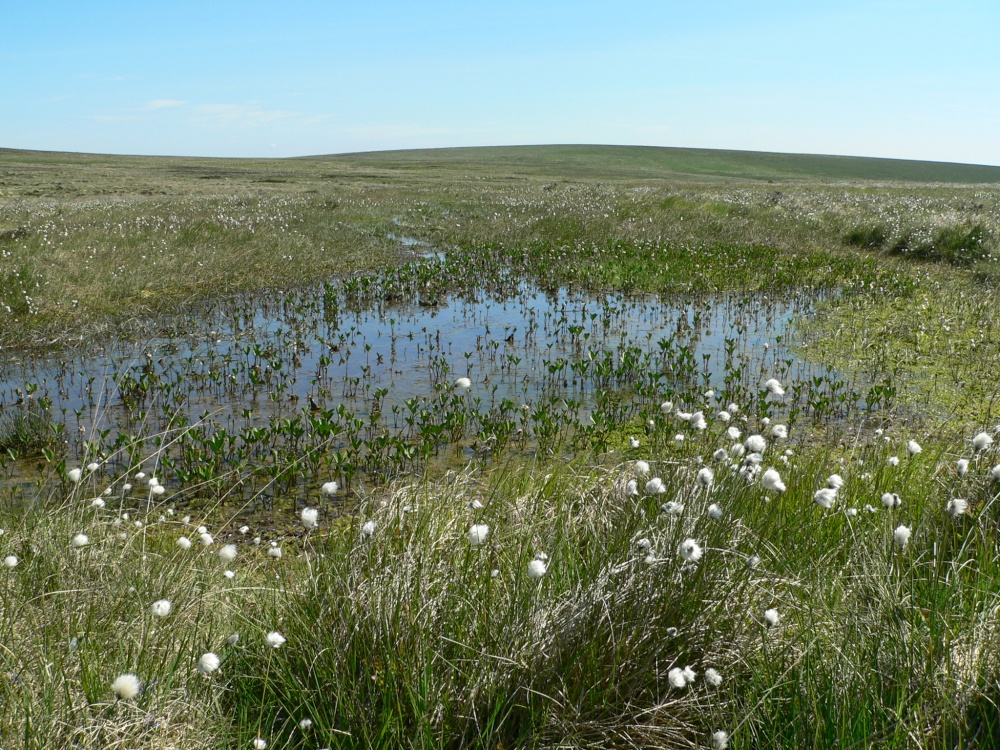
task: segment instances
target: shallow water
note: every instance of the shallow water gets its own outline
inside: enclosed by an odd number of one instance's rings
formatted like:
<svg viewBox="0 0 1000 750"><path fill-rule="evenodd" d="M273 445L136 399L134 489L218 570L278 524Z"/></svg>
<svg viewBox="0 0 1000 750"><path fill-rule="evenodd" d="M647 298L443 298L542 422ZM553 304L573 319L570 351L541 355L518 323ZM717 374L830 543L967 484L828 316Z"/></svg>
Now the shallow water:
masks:
<svg viewBox="0 0 1000 750"><path fill-rule="evenodd" d="M170 328L143 342L115 343L100 350L3 363L0 400L10 408L30 389L64 428L71 458L83 454L83 441L98 439L92 451L109 457L119 436L171 436L196 426L199 451L218 434L231 445L211 448L217 455L238 455L236 436L249 446L251 430L271 429L266 441L273 450L302 450L326 428L324 452L352 448L357 458L382 436L480 446L500 421L521 435L535 436L554 419L564 426L625 424L657 414L659 401L668 397L687 409L704 408L709 415L730 400L765 402L760 390L766 378L817 384L809 393L787 398L804 402L838 377L799 359L787 344L793 321L811 310L812 298L781 301L735 296L682 300L588 294L562 289L548 294L526 280L470 287L463 293L385 294L359 307L342 281L287 293L228 299L190 310ZM457 377L471 378L470 393L458 396L451 387ZM121 469L135 464L134 457L115 459ZM168 450L182 455L185 435ZM262 458L266 453L259 445L247 454ZM442 263L435 254L422 264ZM718 393L715 400L703 397L711 389ZM294 435L300 425L308 435Z"/></svg>

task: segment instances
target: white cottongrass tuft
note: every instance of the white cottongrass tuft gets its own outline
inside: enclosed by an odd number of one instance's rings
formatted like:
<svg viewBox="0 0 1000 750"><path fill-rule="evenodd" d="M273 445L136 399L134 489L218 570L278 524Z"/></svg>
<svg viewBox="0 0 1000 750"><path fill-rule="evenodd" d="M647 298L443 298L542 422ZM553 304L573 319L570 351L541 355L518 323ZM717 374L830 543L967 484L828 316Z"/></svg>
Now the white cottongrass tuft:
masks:
<svg viewBox="0 0 1000 750"><path fill-rule="evenodd" d="M732 426L727 429L726 434L729 439L734 441L738 440L741 436L741 432L736 426Z"/></svg>
<svg viewBox="0 0 1000 750"><path fill-rule="evenodd" d="M325 496L332 496L336 494L339 488L339 484L335 481L330 481L321 485L321 493Z"/></svg>
<svg viewBox="0 0 1000 750"><path fill-rule="evenodd" d="M373 520L367 520L361 527L360 532L363 537L371 537L374 533L376 529L376 522Z"/></svg>
<svg viewBox="0 0 1000 750"><path fill-rule="evenodd" d="M315 508L307 507L302 509L300 516L301 524L308 530L315 530L318 526L318 521L319 511Z"/></svg>
<svg viewBox="0 0 1000 750"><path fill-rule="evenodd" d="M748 437L744 443L746 450L752 453L762 453L766 450L767 444L766 439L757 433Z"/></svg>
<svg viewBox="0 0 1000 750"><path fill-rule="evenodd" d="M546 574L548 565L547 567L546 559L541 559L540 560L540 555L529 563L527 571L529 577L533 579L540 579Z"/></svg>
<svg viewBox="0 0 1000 750"><path fill-rule="evenodd" d="M80 548L85 546L89 544L89 538L86 534L80 533L73 536L70 542L71 547L76 548Z"/></svg>
<svg viewBox="0 0 1000 750"><path fill-rule="evenodd" d="M645 490L646 494L662 494L666 492L666 486L662 479L658 477L654 477L645 483Z"/></svg>
<svg viewBox="0 0 1000 750"><path fill-rule="evenodd" d="M724 730L718 730L712 734L711 741L713 750L727 750L729 743L729 734Z"/></svg>
<svg viewBox="0 0 1000 750"><path fill-rule="evenodd" d="M836 501L837 495L837 490L830 488L823 488L815 492L814 497L815 502L822 507L827 509L832 508Z"/></svg>
<svg viewBox="0 0 1000 750"><path fill-rule="evenodd" d="M682 434L676 434L674 437L675 444L679 446L683 445L686 437Z"/></svg>
<svg viewBox="0 0 1000 750"><path fill-rule="evenodd" d="M263 739L258 737L253 740L252 745L255 750L266 750L267 742Z"/></svg>
<svg viewBox="0 0 1000 750"><path fill-rule="evenodd" d="M905 548L907 545L911 536L911 531L907 526L900 524L895 530L893 534L894 541L901 550Z"/></svg>
<svg viewBox="0 0 1000 750"><path fill-rule="evenodd" d="M152 613L155 617L163 618L168 616L171 612L172 606L171 602L165 598L154 602L151 609Z"/></svg>
<svg viewBox="0 0 1000 750"><path fill-rule="evenodd" d="M785 391L781 384L777 379L771 378L765 382L764 386L770 393L779 396L785 395Z"/></svg>
<svg viewBox="0 0 1000 750"><path fill-rule="evenodd" d="M199 537L199 540L202 545L206 547L210 546L214 543L214 539L211 534L206 532L202 532Z"/></svg>
<svg viewBox="0 0 1000 750"><path fill-rule="evenodd" d="M197 663L197 671L206 676L210 675L218 669L221 663L220 659L215 653L207 652L200 657Z"/></svg>
<svg viewBox="0 0 1000 750"><path fill-rule="evenodd" d="M780 618L778 611L774 608L769 608L764 613L764 618L765 624L769 627L774 627L778 625Z"/></svg>
<svg viewBox="0 0 1000 750"><path fill-rule="evenodd" d="M710 518L714 519L718 519L722 517L723 512L720 506L714 503L707 508L707 512Z"/></svg>
<svg viewBox="0 0 1000 750"><path fill-rule="evenodd" d="M181 549L188 550L191 548L192 544L190 540L186 537L181 537L177 539L177 544Z"/></svg>
<svg viewBox="0 0 1000 750"><path fill-rule="evenodd" d="M227 544L220 549L218 554L220 559L224 564L228 564L237 558L237 546L234 544Z"/></svg>
<svg viewBox="0 0 1000 750"><path fill-rule="evenodd" d="M90 506L98 509L106 507L105 501L99 497L91 500Z"/></svg>
<svg viewBox="0 0 1000 750"><path fill-rule="evenodd" d="M993 441L992 437L986 432L981 432L975 436L972 441L973 447L975 451L980 452L989 448Z"/></svg>
<svg viewBox="0 0 1000 750"><path fill-rule="evenodd" d="M723 679L720 673L714 668L711 667L705 670L705 680L711 687L717 687L721 685Z"/></svg>
<svg viewBox="0 0 1000 750"><path fill-rule="evenodd" d="M702 411L697 411L692 416L690 422L693 427L698 430L703 430L707 429L707 422Z"/></svg>
<svg viewBox="0 0 1000 750"><path fill-rule="evenodd" d="M135 674L127 673L121 675L115 679L111 686L112 690L118 699L125 700L130 700L137 696L142 688L142 683Z"/></svg>
<svg viewBox="0 0 1000 750"><path fill-rule="evenodd" d="M286 641L285 637L278 631L271 631L266 636L266 641L269 646L276 649L282 646Z"/></svg>
<svg viewBox="0 0 1000 750"><path fill-rule="evenodd" d="M228 569L223 572L223 576L227 579L231 580L235 578L236 575L234 571Z"/></svg>
<svg viewBox="0 0 1000 750"><path fill-rule="evenodd" d="M454 383L454 388L456 392L463 393L471 388L472 384L470 378L466 377L461 377L456 379Z"/></svg>
<svg viewBox="0 0 1000 750"><path fill-rule="evenodd" d="M695 682L697 675L695 671L689 666L685 666L682 671L683 676L688 684L691 684Z"/></svg>
<svg viewBox="0 0 1000 750"><path fill-rule="evenodd" d="M638 486L636 479L631 479L626 483L625 492L626 497L634 497L639 495Z"/></svg>
<svg viewBox="0 0 1000 750"><path fill-rule="evenodd" d="M703 555L703 550L695 539L689 538L682 542L679 548L679 554L685 561L692 562L698 562Z"/></svg>
<svg viewBox="0 0 1000 750"><path fill-rule="evenodd" d="M665 401L661 403L660 408L661 413L665 416L668 416L672 411L674 406L672 401Z"/></svg>
<svg viewBox="0 0 1000 750"><path fill-rule="evenodd" d="M895 467L899 464L900 460L897 456L890 456L887 460L888 465Z"/></svg>
<svg viewBox="0 0 1000 750"><path fill-rule="evenodd" d="M669 501L662 505L661 508L662 512L670 516L678 516L682 514L684 510L684 504L676 501Z"/></svg>
<svg viewBox="0 0 1000 750"><path fill-rule="evenodd" d="M640 440L636 437L629 437L629 444L632 449L636 449L640 447Z"/></svg>
<svg viewBox="0 0 1000 750"><path fill-rule="evenodd" d="M166 488L162 484L158 484L150 487L151 494L158 496L162 495L166 492Z"/></svg>
<svg viewBox="0 0 1000 750"><path fill-rule="evenodd" d="M704 467L697 472L697 481L704 489L711 489L714 479L714 473L710 467Z"/></svg>
<svg viewBox="0 0 1000 750"><path fill-rule="evenodd" d="M282 551L281 547L277 546L272 546L267 550L267 555L275 559L280 559L282 556Z"/></svg>
<svg viewBox="0 0 1000 750"><path fill-rule="evenodd" d="M1000 463L992 468L991 473L992 479L995 481L1000 481Z"/></svg>
<svg viewBox="0 0 1000 750"><path fill-rule="evenodd" d="M717 419L723 422L729 422L731 419L731 415L729 412L722 410L717 415Z"/></svg>
<svg viewBox="0 0 1000 750"><path fill-rule="evenodd" d="M8 569L12 569L16 567L19 563L19 559L14 555L8 555L3 559L3 563L4 567Z"/></svg>
<svg viewBox="0 0 1000 750"><path fill-rule="evenodd" d="M652 543L650 539L646 538L641 538L636 542L636 546L643 552L647 552L652 548Z"/></svg>
<svg viewBox="0 0 1000 750"><path fill-rule="evenodd" d="M788 427L782 424L776 424L771 427L770 433L773 437L777 439L787 439L788 435Z"/></svg>
<svg viewBox="0 0 1000 750"><path fill-rule="evenodd" d="M474 524L470 527L468 536L471 547L478 547L484 543L490 531L488 524Z"/></svg>
<svg viewBox="0 0 1000 750"><path fill-rule="evenodd" d="M305 731L311 728L314 722L309 718L304 718L300 720L298 725L300 730Z"/></svg>
<svg viewBox="0 0 1000 750"><path fill-rule="evenodd" d="M914 440L910 440L907 444L907 451L910 456L914 456L922 452L922 447Z"/></svg>
<svg viewBox="0 0 1000 750"><path fill-rule="evenodd" d="M838 474L833 474L828 477L827 482L828 487L834 490L838 490L845 484L844 479Z"/></svg>
<svg viewBox="0 0 1000 750"><path fill-rule="evenodd" d="M676 689L684 689L688 684L682 669L677 667L671 668L668 673L668 681L671 686Z"/></svg>
<svg viewBox="0 0 1000 750"><path fill-rule="evenodd" d="M728 458L728 454L725 448L718 448L713 454L713 459L716 461L724 461Z"/></svg>
<svg viewBox="0 0 1000 750"><path fill-rule="evenodd" d="M650 470L650 466L649 463L643 460L637 460L634 464L634 470L637 476L643 476L649 474Z"/></svg>
<svg viewBox="0 0 1000 750"><path fill-rule="evenodd" d="M762 487L770 491L783 492L786 490L786 486L782 481L780 475L777 470L770 468L764 472L761 478Z"/></svg>
<svg viewBox="0 0 1000 750"><path fill-rule="evenodd" d="M239 633L232 633L227 639L227 644L231 646L237 645L240 639Z"/></svg>
<svg viewBox="0 0 1000 750"><path fill-rule="evenodd" d="M959 459L956 463L956 472L959 477L963 477L967 474L969 467L969 459Z"/></svg>
<svg viewBox="0 0 1000 750"><path fill-rule="evenodd" d="M79 468L75 468L67 471L67 476L69 480L75 483L79 483L82 478L82 470Z"/></svg>
<svg viewBox="0 0 1000 750"><path fill-rule="evenodd" d="M882 493L881 500L882 505L887 509L892 509L901 505L901 499L897 493Z"/></svg>
<svg viewBox="0 0 1000 750"><path fill-rule="evenodd" d="M946 508L946 512L953 518L957 518L965 514L968 508L968 504L967 500L960 498L954 498L947 503Z"/></svg>

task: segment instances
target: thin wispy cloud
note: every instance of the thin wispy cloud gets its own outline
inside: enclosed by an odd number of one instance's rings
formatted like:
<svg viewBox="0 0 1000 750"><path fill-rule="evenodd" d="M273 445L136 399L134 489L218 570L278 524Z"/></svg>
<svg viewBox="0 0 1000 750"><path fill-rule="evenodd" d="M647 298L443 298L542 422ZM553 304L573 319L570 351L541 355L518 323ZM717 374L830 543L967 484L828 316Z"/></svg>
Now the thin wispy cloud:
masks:
<svg viewBox="0 0 1000 750"><path fill-rule="evenodd" d="M107 123L114 122L133 122L139 119L136 115L119 115L97 114L91 116L91 119L97 122Z"/></svg>
<svg viewBox="0 0 1000 750"><path fill-rule="evenodd" d="M145 106L146 109L152 110L181 107L187 103L183 100L171 99L155 99L148 102Z"/></svg>

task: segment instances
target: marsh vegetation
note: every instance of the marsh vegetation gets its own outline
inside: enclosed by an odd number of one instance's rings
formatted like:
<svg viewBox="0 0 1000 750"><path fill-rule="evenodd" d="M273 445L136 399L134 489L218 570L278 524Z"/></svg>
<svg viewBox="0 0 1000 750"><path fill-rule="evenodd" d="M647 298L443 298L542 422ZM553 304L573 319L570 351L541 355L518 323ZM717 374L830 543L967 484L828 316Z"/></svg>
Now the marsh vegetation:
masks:
<svg viewBox="0 0 1000 750"><path fill-rule="evenodd" d="M538 150L533 161L523 150L377 155L263 162L0 153L0 469L4 478L0 511L0 737L23 746L346 747L802 747L807 746L972 747L998 740L998 663L989 646L999 627L995 373L1000 355L995 293L1000 194L991 169L686 153Z"/></svg>

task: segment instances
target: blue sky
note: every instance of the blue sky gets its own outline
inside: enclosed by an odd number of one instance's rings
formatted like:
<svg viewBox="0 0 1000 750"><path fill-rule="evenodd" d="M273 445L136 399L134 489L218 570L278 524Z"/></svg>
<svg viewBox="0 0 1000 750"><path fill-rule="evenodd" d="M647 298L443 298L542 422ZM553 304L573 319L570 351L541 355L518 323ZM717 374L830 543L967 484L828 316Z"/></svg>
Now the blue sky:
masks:
<svg viewBox="0 0 1000 750"><path fill-rule="evenodd" d="M0 37L0 147L89 152L210 156L290 156L402 148L547 143L606 143L845 154L1000 164L1000 4L992 2L792 2L761 0L754 2L486 2L256 2L47 2L5 3Z"/></svg>

